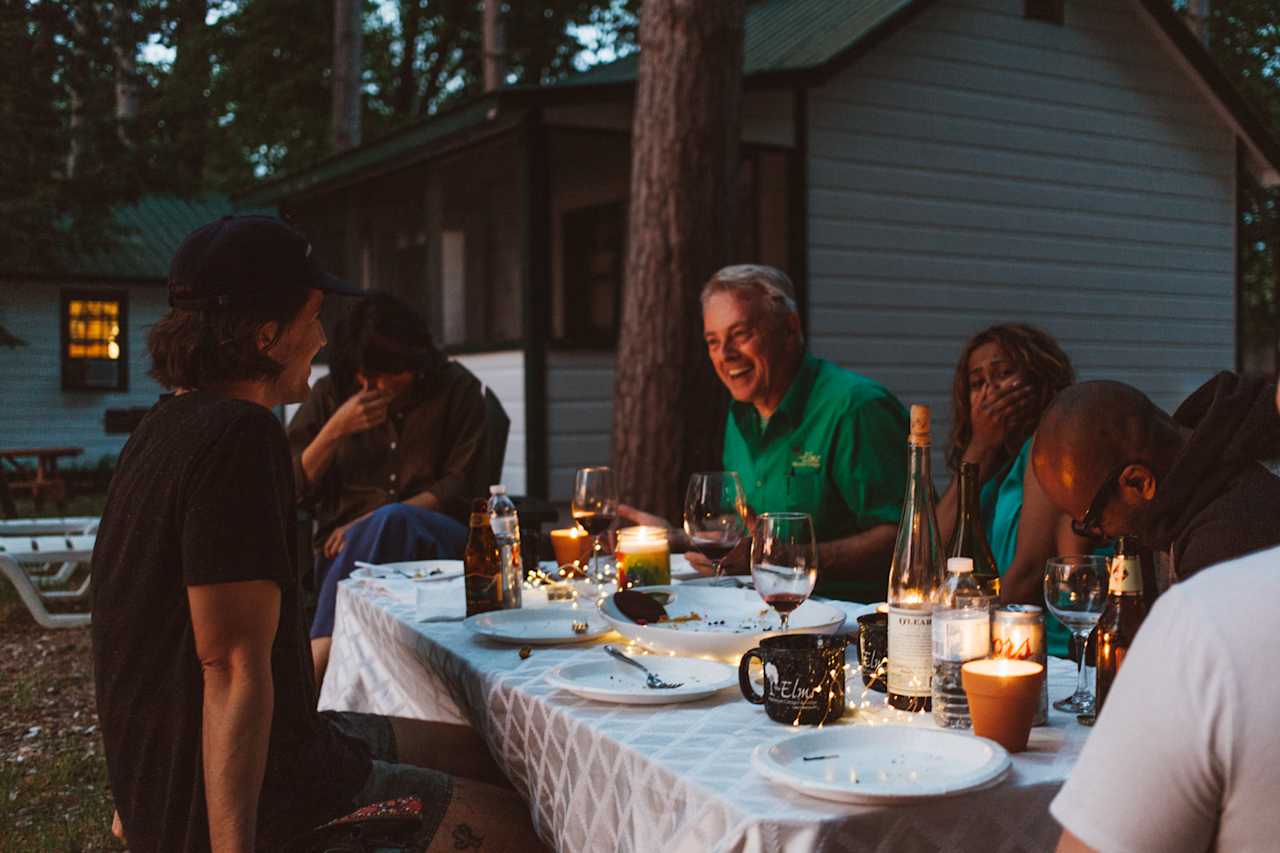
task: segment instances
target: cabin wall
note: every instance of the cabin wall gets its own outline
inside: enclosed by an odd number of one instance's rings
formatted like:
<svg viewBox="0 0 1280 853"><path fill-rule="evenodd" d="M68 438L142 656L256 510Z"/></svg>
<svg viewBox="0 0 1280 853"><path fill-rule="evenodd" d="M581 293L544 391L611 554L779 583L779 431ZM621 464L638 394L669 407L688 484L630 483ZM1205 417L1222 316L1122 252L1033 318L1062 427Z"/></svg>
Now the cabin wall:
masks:
<svg viewBox="0 0 1280 853"><path fill-rule="evenodd" d="M948 0L930 8L877 48L810 93L808 119L808 257L810 340L814 353L883 382L906 403L928 402L935 410L935 447L943 448L951 421L950 387L957 356L968 337L994 323L1030 322L1054 335L1073 360L1080 379L1119 379L1143 389L1160 405L1170 409L1218 370L1233 368L1235 334L1234 139L1191 81L1168 57L1132 4L1100 0L1068 0L1065 26L1026 20L1021 0Z"/></svg>
<svg viewBox="0 0 1280 853"><path fill-rule="evenodd" d="M0 287L0 324L28 343L24 346L0 351L0 444L2 448L71 446L85 448L81 457L61 460L60 466L93 466L104 456L117 456L129 436L106 434L103 419L105 410L151 406L164 390L146 374L150 366L146 340L150 327L168 311L166 287L159 284L122 284L95 282L6 281ZM61 294L66 291L127 293L127 335L124 348L128 364L128 388L123 391L63 391L61 377Z"/></svg>

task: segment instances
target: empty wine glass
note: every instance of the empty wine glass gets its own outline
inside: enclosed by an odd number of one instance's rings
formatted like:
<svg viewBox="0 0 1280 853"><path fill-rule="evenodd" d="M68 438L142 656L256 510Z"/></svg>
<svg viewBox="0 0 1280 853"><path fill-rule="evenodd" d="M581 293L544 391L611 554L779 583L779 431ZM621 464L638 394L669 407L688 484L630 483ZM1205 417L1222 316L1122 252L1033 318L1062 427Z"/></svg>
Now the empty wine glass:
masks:
<svg viewBox="0 0 1280 853"><path fill-rule="evenodd" d="M1075 646L1079 654L1077 686L1072 696L1053 702L1055 709L1076 714L1087 714L1092 712L1095 700L1085 677L1086 648L1088 636L1098 621L1104 608L1108 591L1108 570L1106 557L1091 555L1073 555L1051 558L1046 564L1044 583L1044 597L1049 610L1072 632Z"/></svg>
<svg viewBox="0 0 1280 853"><path fill-rule="evenodd" d="M747 532L745 491L737 474L731 471L697 472L691 476L686 492L684 506L684 529L690 540L690 548L711 560L716 577L723 574L723 560L742 540Z"/></svg>
<svg viewBox="0 0 1280 853"><path fill-rule="evenodd" d="M813 524L810 515L805 513L763 513L758 516L751 547L751 570L756 591L779 614L783 631L787 630L789 615L810 596L816 582L817 568L817 556Z"/></svg>
<svg viewBox="0 0 1280 853"><path fill-rule="evenodd" d="M609 528L616 518L618 502L618 494L613 471L607 467L587 467L577 469L571 505L571 512L576 523L589 535L593 537L591 578L600 584L599 555L601 548L601 537Z"/></svg>

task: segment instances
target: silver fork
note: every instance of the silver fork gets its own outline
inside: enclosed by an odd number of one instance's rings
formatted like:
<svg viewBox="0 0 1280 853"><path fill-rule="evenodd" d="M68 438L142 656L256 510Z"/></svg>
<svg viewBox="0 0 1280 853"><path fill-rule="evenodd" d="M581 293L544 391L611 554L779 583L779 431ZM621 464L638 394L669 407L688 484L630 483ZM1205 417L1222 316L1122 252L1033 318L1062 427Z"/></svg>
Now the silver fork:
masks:
<svg viewBox="0 0 1280 853"><path fill-rule="evenodd" d="M680 687L684 683L668 683L640 663L611 645L604 645L604 651L614 658L629 664L643 671L646 676L646 685L652 689L672 689Z"/></svg>

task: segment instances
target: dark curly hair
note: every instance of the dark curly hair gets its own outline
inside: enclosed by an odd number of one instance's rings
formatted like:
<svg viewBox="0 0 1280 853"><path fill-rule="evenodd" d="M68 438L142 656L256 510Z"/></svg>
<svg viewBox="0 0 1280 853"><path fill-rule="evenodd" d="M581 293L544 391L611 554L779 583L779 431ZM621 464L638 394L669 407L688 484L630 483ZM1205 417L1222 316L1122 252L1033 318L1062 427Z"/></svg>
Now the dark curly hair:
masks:
<svg viewBox="0 0 1280 853"><path fill-rule="evenodd" d="M357 300L335 326L331 352L330 366L336 393L339 399L345 399L358 390L356 374L415 372L420 375L437 367L446 359L436 346L426 321L410 305L386 292L372 291L363 299Z"/></svg>
<svg viewBox="0 0 1280 853"><path fill-rule="evenodd" d="M195 389L232 382L274 379L285 367L267 354L285 329L299 314L306 304L310 291L300 287L278 287L262 297L242 306L197 311L174 308L151 329L148 336L148 347L152 362L149 374L168 389ZM265 350L258 348L258 334L261 328L272 321L278 325L277 334Z"/></svg>
<svg viewBox="0 0 1280 853"><path fill-rule="evenodd" d="M953 422L947 459L949 465L956 470L972 435L971 415L969 396L969 360L975 350L988 343L997 343L1018 372L1024 375L1036 394L1035 408L1038 420L1057 393L1075 381L1074 370L1068 356L1050 335L1037 327L1015 323L992 326L978 333L967 342L956 365L952 388L953 408Z"/></svg>

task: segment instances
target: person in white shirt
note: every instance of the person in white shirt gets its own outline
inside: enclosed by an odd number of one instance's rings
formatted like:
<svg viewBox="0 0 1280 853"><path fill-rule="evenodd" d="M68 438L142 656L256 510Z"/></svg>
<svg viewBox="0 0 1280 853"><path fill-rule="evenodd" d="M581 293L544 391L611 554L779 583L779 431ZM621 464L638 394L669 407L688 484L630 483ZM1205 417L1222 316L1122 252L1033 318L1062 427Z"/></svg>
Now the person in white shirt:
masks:
<svg viewBox="0 0 1280 853"><path fill-rule="evenodd" d="M1130 851L1272 851L1280 849L1280 634L1275 617L1280 611L1280 550L1279 546L1223 563L1172 587L1157 602L1140 629L1074 771L1049 808L1064 829L1058 853Z"/></svg>

